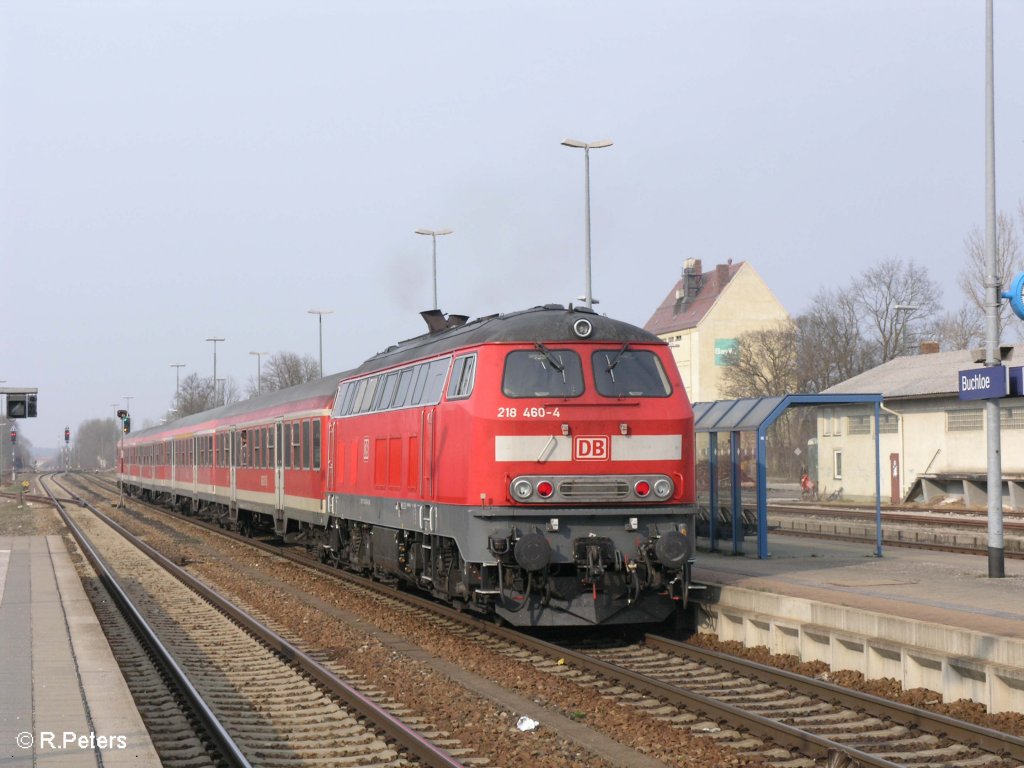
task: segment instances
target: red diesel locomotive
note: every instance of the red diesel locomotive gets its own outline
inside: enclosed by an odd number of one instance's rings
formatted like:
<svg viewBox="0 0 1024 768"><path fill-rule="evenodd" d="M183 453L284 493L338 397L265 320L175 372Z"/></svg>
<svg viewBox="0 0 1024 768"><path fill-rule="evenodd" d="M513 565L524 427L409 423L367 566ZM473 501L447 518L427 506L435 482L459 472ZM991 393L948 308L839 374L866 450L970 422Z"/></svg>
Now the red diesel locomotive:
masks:
<svg viewBox="0 0 1024 768"><path fill-rule="evenodd" d="M118 474L126 492L213 518L244 533L262 529L315 549L321 561L415 586L453 604L526 626L589 625L661 621L687 600L694 547L693 412L666 344L643 330L584 309L551 305L472 321L434 311L423 314L432 331L392 347L353 370L195 415L126 436Z"/></svg>

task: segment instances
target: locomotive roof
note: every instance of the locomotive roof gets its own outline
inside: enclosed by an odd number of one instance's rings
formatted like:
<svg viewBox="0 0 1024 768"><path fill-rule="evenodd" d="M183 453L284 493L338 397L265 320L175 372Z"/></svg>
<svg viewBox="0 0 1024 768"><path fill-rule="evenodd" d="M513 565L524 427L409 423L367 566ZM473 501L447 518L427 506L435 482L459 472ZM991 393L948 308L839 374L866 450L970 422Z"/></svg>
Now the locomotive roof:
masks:
<svg viewBox="0 0 1024 768"><path fill-rule="evenodd" d="M361 374L415 360L434 356L460 348L488 343L540 342L549 343L589 342L622 344L627 342L665 344L657 336L639 327L600 315L587 308L551 304L511 313L483 317L456 327L426 334L400 342L366 361L350 374ZM573 331L574 322L582 318L588 320L594 329L591 335L583 339Z"/></svg>
<svg viewBox="0 0 1024 768"><path fill-rule="evenodd" d="M324 398L324 407L329 406L341 379L445 353L456 349L488 343L542 342L547 343L591 342L623 344L627 342L665 344L658 337L639 327L600 315L587 308L550 304L512 313L487 316L453 327L405 340L372 357L356 368L252 398L187 416L169 423L136 432L134 437L197 425L213 420L230 419L292 403ZM593 327L592 333L584 340L573 331L574 323L581 318L587 319Z"/></svg>

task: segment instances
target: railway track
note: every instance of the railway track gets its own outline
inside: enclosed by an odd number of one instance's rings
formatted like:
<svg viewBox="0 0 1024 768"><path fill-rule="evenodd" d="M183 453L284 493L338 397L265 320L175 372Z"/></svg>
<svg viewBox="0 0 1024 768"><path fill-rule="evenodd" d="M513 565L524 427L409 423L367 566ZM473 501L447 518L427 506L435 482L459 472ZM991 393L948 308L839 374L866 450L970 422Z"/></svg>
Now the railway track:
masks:
<svg viewBox="0 0 1024 768"><path fill-rule="evenodd" d="M718 744L733 748L742 758L793 767L827 765L870 766L987 766L1005 768L1024 764L1024 740L815 680L653 636L627 643L592 642L575 648L547 643L515 632L490 626L414 597L383 589L389 600L399 599L419 613L420 620L482 652L498 653L556 679L648 716L661 727L712 736Z"/></svg>
<svg viewBox="0 0 1024 768"><path fill-rule="evenodd" d="M179 690L184 692L191 708L188 717L198 718L213 742L215 760L232 765L295 766L343 762L365 766L419 765L454 768L463 764L389 713L387 706L362 693L250 615L210 590L83 500L76 509L53 498L63 519L136 630L147 638L149 648L159 654L162 667L172 670Z"/></svg>

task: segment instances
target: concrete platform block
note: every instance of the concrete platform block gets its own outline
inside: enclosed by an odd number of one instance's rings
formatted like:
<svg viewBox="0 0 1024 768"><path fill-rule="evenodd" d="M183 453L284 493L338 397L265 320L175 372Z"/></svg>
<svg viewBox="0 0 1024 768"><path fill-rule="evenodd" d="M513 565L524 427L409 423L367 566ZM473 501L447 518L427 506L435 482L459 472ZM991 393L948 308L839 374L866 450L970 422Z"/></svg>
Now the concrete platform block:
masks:
<svg viewBox="0 0 1024 768"><path fill-rule="evenodd" d="M831 637L829 631L804 627L801 634L801 660L806 661L820 661L831 665L832 660L831 647Z"/></svg>
<svg viewBox="0 0 1024 768"><path fill-rule="evenodd" d="M774 654L781 655L791 655L800 657L801 653L800 627L792 626L776 622L772 625L774 630L771 637L770 651Z"/></svg>
<svg viewBox="0 0 1024 768"><path fill-rule="evenodd" d="M896 645L882 644L875 641L868 641L866 649L866 668L864 672L866 678L871 679L891 678L902 681L903 671L902 649Z"/></svg>
<svg viewBox="0 0 1024 768"><path fill-rule="evenodd" d="M961 699L967 699L983 703L989 701L988 676L985 666L971 660L951 658L947 660L944 669L944 680L943 687L939 689L943 692L944 701L949 702Z"/></svg>
<svg viewBox="0 0 1024 768"><path fill-rule="evenodd" d="M944 663L942 657L927 655L916 650L909 650L904 654L903 667L903 684L905 689L924 688L941 692L943 688L945 679L944 672Z"/></svg>
<svg viewBox="0 0 1024 768"><path fill-rule="evenodd" d="M989 693L988 708L990 713L1007 712L1024 712L1024 670L994 667L990 669L989 682Z"/></svg>
<svg viewBox="0 0 1024 768"><path fill-rule="evenodd" d="M837 636L833 636L832 651L832 668L858 671L865 675L867 666L864 640L860 638Z"/></svg>
<svg viewBox="0 0 1024 768"><path fill-rule="evenodd" d="M770 648L771 646L771 623L770 619L757 617L748 617L744 641L745 646L750 647L764 646Z"/></svg>

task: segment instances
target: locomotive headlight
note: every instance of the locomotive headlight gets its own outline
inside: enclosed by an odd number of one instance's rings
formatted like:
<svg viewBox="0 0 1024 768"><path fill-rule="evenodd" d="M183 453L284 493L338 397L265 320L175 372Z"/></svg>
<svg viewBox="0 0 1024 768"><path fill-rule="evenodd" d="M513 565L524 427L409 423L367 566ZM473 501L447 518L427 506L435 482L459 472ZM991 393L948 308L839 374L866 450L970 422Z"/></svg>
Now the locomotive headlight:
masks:
<svg viewBox="0 0 1024 768"><path fill-rule="evenodd" d="M653 487L655 496L659 498L667 498L673 493L673 485L670 479L665 478L661 478L656 480Z"/></svg>
<svg viewBox="0 0 1024 768"><path fill-rule="evenodd" d="M515 498L522 500L529 499L533 493L533 487L531 481L524 479L520 479L513 482L512 487L512 493Z"/></svg>

